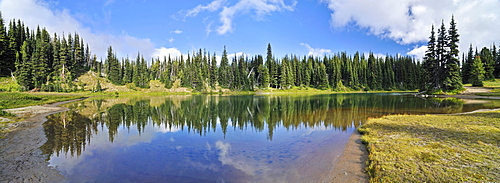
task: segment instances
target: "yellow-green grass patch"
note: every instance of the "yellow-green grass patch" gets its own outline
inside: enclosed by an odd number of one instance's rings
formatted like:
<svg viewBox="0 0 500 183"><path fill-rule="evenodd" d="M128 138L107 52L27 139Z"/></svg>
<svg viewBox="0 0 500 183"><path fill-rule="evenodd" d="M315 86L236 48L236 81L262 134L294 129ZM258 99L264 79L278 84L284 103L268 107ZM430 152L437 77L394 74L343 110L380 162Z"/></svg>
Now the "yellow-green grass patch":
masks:
<svg viewBox="0 0 500 183"><path fill-rule="evenodd" d="M362 139L369 149L369 159L367 171L371 178L370 182L479 182L498 181L500 177L500 111L460 115L401 115L389 116L377 119L371 119L358 129L363 134Z"/></svg>

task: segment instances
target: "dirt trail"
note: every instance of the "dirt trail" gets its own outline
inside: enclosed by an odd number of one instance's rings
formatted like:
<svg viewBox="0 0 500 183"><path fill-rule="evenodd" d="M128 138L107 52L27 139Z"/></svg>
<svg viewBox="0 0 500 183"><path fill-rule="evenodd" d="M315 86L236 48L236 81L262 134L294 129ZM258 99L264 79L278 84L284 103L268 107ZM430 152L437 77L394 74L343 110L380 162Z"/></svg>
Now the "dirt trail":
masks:
<svg viewBox="0 0 500 183"><path fill-rule="evenodd" d="M470 94L483 93L487 93L491 91L492 90L491 88L477 87L469 87L467 86L463 88L467 89L461 94Z"/></svg>

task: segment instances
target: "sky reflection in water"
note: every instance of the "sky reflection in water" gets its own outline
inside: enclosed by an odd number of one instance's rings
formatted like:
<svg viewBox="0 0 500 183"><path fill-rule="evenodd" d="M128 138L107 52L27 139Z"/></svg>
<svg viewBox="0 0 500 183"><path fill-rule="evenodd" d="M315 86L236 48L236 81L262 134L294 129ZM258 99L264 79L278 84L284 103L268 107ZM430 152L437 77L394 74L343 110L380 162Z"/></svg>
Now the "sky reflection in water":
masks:
<svg viewBox="0 0 500 183"><path fill-rule="evenodd" d="M369 117L376 117L395 113L458 112L495 107L495 103L482 103L468 104L458 100L425 100L411 96L372 94L350 94L346 95L290 96L273 97L269 96L197 96L138 98L114 98L99 100L88 100L70 104L70 111L49 116L44 126L48 141L40 148L50 158L49 163L55 167L72 182L264 182L320 182L326 180L352 131Z"/></svg>

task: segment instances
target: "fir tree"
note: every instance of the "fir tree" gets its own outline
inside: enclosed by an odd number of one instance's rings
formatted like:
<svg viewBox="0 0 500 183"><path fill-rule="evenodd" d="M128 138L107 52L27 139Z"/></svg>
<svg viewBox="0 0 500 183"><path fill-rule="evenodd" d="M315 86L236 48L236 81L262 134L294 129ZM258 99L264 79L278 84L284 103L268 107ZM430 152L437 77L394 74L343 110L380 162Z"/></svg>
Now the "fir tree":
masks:
<svg viewBox="0 0 500 183"><path fill-rule="evenodd" d="M482 87L483 85L484 76L485 72L483 65L483 61L482 63L481 58L482 57L476 56L472 63L470 73L470 79L472 86Z"/></svg>
<svg viewBox="0 0 500 183"><path fill-rule="evenodd" d="M438 30L438 32L436 44L436 55L435 60L436 58L436 69L434 72L435 84L435 88L439 89L443 89L443 84L445 77L446 72L445 70L445 66L446 60L448 57L448 53L447 49L448 43L448 37L446 29L443 20L441 26Z"/></svg>
<svg viewBox="0 0 500 183"><path fill-rule="evenodd" d="M472 64L474 61L474 53L472 45L472 43L469 48L469 53L468 51L467 57L464 63L463 62L462 71L462 82L465 83L470 83L470 79L471 75L470 74L472 66Z"/></svg>
<svg viewBox="0 0 500 183"><path fill-rule="evenodd" d="M12 59L10 54L9 43L10 39L7 36L6 28L4 24L4 21L1 14L0 12L0 76L4 76L9 75L11 71L8 70L14 68L10 68L10 64L12 63Z"/></svg>
<svg viewBox="0 0 500 183"><path fill-rule="evenodd" d="M444 88L448 91L453 91L458 90L463 88L461 75L460 72L460 66L458 58L459 54L458 44L459 42L459 36L455 21L453 15L450 23L450 27L448 31L448 45L449 51L446 55L445 67L445 71Z"/></svg>
<svg viewBox="0 0 500 183"><path fill-rule="evenodd" d="M496 51L495 60L495 76L496 78L500 78L500 48ZM493 44L493 48L496 50L495 44L494 46Z"/></svg>
<svg viewBox="0 0 500 183"><path fill-rule="evenodd" d="M218 80L218 70L216 56L215 52L212 56L212 59L210 61L210 85L214 90L216 85L216 84Z"/></svg>
<svg viewBox="0 0 500 183"><path fill-rule="evenodd" d="M492 53L492 55L494 59L494 77L496 78L500 78L500 50L497 50L496 46L497 45L493 44Z"/></svg>
<svg viewBox="0 0 500 183"><path fill-rule="evenodd" d="M224 45L224 49L223 52L219 69L219 73L218 78L219 84L223 87L228 87L229 83L229 65L227 55L226 47Z"/></svg>
<svg viewBox="0 0 500 183"><path fill-rule="evenodd" d="M21 86L24 91L30 90L34 87L32 78L32 69L33 71L31 58L32 50L29 41L24 41L21 47L21 51L17 54L16 71L16 79L19 85Z"/></svg>
<svg viewBox="0 0 500 183"><path fill-rule="evenodd" d="M108 73L107 77L113 84L120 85L122 84L122 79L120 71L121 71L121 67L119 62L114 53L113 52L111 45L108 49L107 56L107 60L109 70Z"/></svg>
<svg viewBox="0 0 500 183"><path fill-rule="evenodd" d="M479 55L484 65L485 71L485 80L494 80L495 78L494 74L495 68L495 60L491 52L488 48L484 47L483 47L480 52Z"/></svg>

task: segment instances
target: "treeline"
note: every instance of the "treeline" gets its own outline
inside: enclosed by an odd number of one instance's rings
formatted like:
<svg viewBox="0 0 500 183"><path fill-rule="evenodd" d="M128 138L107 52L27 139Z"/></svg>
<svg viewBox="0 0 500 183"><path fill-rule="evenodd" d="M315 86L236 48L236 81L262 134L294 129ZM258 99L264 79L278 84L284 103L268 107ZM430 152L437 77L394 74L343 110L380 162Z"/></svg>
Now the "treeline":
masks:
<svg viewBox="0 0 500 183"><path fill-rule="evenodd" d="M119 61L112 52L112 46L108 50L108 56L103 64L91 69L101 72L112 82L118 85L132 83L139 87L148 88L148 80L159 80L163 82L166 88L179 87L188 87L200 91L214 90L217 86L234 90L253 90L257 88L264 88L289 89L293 87L309 87L321 89L344 90L348 88L359 90L411 90L418 89L420 85L421 65L412 58L407 56L387 56L383 58L377 58L371 52L367 58L358 52L353 56L349 56L344 52L322 58L310 56L286 56L277 60L272 53L271 45L268 44L266 59L261 54L250 57L243 54L229 59L225 47L219 64L216 60L217 56L202 50L183 56L172 58L166 56L162 58L154 58L149 66L139 53L135 61L126 58Z"/></svg>
<svg viewBox="0 0 500 183"><path fill-rule="evenodd" d="M225 46L220 61L215 53L211 54L202 49L177 57L153 58L147 61L139 52L135 59L117 57L110 45L105 60L98 61L96 56L91 54L89 47L77 33L59 36L55 33L52 37L44 28L28 29L21 20L11 20L7 29L0 16L0 76L13 76L24 91L33 90L63 92L81 90L85 88L81 82L75 82L78 76L91 70L96 72L101 77L105 77L111 82L117 85L131 85L135 87L148 88L150 80L159 80L168 88L188 87L198 91L212 91L224 88L240 91L249 91L259 88L289 89L294 87L305 88L315 88L329 90L410 90L447 91L460 90L463 83L487 80L500 76L500 52L495 48L483 48L480 52L464 54L461 68L458 49L459 35L453 18L448 32L443 23L438 30L437 40L433 28L428 46L428 50L422 64L409 56L395 56L375 57L372 52L366 56L357 52L353 56L343 52L322 57L289 55L279 58L273 55L271 45L267 45L267 55L246 56L242 55L229 58ZM98 81L97 86L89 86L95 91L103 90ZM474 64L475 60L480 60L484 68L482 70L479 63Z"/></svg>
<svg viewBox="0 0 500 183"><path fill-rule="evenodd" d="M474 86L483 86L483 81L488 80L493 80L500 77L500 50L497 50L495 44L489 49L485 47L479 52L476 50L475 54L471 44L468 55L462 54L462 64L460 64L459 57L459 51L458 47L459 39L458 29L456 27L456 23L452 15L449 29L447 31L443 21L435 36L434 26L432 26L431 33L427 47L428 48L425 55L422 66L423 73L422 77L423 81L421 90L426 90L431 93L441 91L450 92L459 91L463 88L463 84L470 83Z"/></svg>
<svg viewBox="0 0 500 183"><path fill-rule="evenodd" d="M500 48L498 51L494 43L490 48L484 47L479 51L476 47L475 52L471 43L469 50L467 54L463 53L462 68L462 79L463 83L470 83L474 86L483 86L483 81L491 81L496 78L500 78Z"/></svg>
<svg viewBox="0 0 500 183"><path fill-rule="evenodd" d="M225 47L220 64L216 61L217 56L202 50L178 57L173 58L169 57L155 58L147 62L140 53L134 61L128 58L117 58L111 46L104 61L98 61L80 36L76 33L61 37L56 34L51 36L45 28L30 29L20 20L11 20L7 29L2 18L0 24L0 62L1 66L0 75L14 77L23 90L60 91L58 92L81 90L85 87L75 85L73 81L80 75L90 70L97 72L100 76L108 78L113 84L122 85L131 83L137 87L148 88L149 80L159 80L163 82L166 88L179 87L186 87L201 91L206 91L219 87L235 90L253 90L257 88L269 88L286 89L294 87L310 87L324 89L343 90L347 88L371 90L388 90L395 89L412 90L418 88L420 81L420 66L412 57L388 56L384 58L376 58L372 53L367 58L362 54L356 53L353 57L344 52L321 58L309 56L286 56L280 59L275 58L272 53L271 45L268 45L268 52L266 57L258 55L252 57L240 56L229 59Z"/></svg>
<svg viewBox="0 0 500 183"><path fill-rule="evenodd" d="M52 37L45 28L36 27L36 30L31 30L20 20L13 20L9 22L9 28L7 32L3 19L0 14L0 76L13 76L21 87L22 90L29 90L33 89L47 91L66 91L75 87L72 81L81 74L87 71L91 62L90 50L76 32L73 37L70 33L67 37L54 34ZM95 55L92 61L96 61Z"/></svg>

